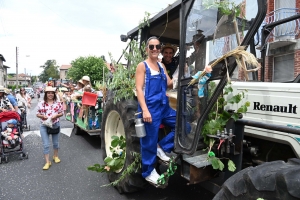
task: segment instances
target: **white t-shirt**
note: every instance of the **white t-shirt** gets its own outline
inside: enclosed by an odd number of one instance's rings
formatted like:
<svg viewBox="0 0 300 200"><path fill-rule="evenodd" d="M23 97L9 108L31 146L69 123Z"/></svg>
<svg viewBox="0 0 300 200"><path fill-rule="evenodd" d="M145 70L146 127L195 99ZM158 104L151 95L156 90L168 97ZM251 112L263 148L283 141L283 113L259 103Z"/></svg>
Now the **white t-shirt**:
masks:
<svg viewBox="0 0 300 200"><path fill-rule="evenodd" d="M22 97L21 94L17 93L19 94L16 94L16 98L18 102L18 106L20 101L22 103L27 107L28 105L28 101L30 98L29 94L26 93L25 98Z"/></svg>

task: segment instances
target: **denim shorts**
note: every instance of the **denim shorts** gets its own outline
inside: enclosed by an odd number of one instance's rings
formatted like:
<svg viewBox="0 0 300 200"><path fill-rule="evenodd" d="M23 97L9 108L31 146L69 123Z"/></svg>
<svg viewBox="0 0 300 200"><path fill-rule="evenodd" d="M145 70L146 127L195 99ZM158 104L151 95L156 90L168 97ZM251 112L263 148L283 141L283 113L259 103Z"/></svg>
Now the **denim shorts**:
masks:
<svg viewBox="0 0 300 200"><path fill-rule="evenodd" d="M47 126L41 124L40 128L40 132L42 140L43 146L43 150L44 154L49 154L50 152L50 143L49 136L52 136L53 149L59 149L59 139L60 133L56 134L51 134L51 135L47 133ZM54 124L53 123L53 128L56 128L60 126L60 123L58 122Z"/></svg>

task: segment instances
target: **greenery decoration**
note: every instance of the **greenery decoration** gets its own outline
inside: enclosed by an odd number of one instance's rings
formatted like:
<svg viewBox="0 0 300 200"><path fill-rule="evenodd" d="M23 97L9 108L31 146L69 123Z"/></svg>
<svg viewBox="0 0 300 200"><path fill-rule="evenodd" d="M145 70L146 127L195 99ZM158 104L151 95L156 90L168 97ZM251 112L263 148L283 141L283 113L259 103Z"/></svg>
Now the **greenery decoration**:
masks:
<svg viewBox="0 0 300 200"><path fill-rule="evenodd" d="M104 159L104 165L97 164L87 167L88 170L97 172L102 173L110 173L115 172L121 170L124 166L126 155L126 141L125 137L121 136L120 137L116 136L112 136L111 138L112 138L110 149L112 155L110 158L109 156ZM133 173L134 173L138 172L136 171L141 168L141 158L140 154L135 152L131 152L131 153L135 159L134 160L121 174L120 178L117 180L106 185L101 186L111 186L109 185L115 186L127 176Z"/></svg>
<svg viewBox="0 0 300 200"><path fill-rule="evenodd" d="M225 97L221 95L209 114L207 119L204 123L204 125L201 133L204 138L205 143L209 146L208 159L211 163L214 169L218 169L222 171L224 169L224 165L220 159L216 157L214 153L211 150L216 140L207 135L216 135L218 131L222 131L226 125L229 119L233 119L236 121L241 113L246 113L247 109L250 105L249 101L246 102L239 107L236 112L230 113L223 108L229 104L239 104L245 96L246 90L242 91L237 94L233 95L232 83L228 81L228 83L224 89L224 93L228 98L226 102ZM216 87L216 83L212 81L209 84L209 98L213 93ZM228 159L228 170L235 171L235 166L233 162L227 158L221 158L224 159Z"/></svg>
<svg viewBox="0 0 300 200"><path fill-rule="evenodd" d="M135 96L135 77L136 69L137 65L141 62L146 58L144 53L145 47L145 42L142 42L140 47L138 40L131 40L128 44L130 49L127 53L124 49L123 51L124 57L128 62L126 67L121 64L116 62L110 52L109 55L112 62L116 69L113 75L113 78L107 80L107 85L108 89L114 91L114 101L116 102L122 99L133 99ZM139 29L139 35L142 28L146 26L150 26L149 19L150 13L145 12L145 16L141 22L140 20Z"/></svg>
<svg viewBox="0 0 300 200"><path fill-rule="evenodd" d="M112 156L110 157L106 157L104 160L104 165L97 164L88 167L88 170L94 171L102 173L103 172L111 172L117 171L123 168L125 160L126 144L125 138L123 136L117 137L119 136L113 136L111 137L112 139L110 149Z"/></svg>
<svg viewBox="0 0 300 200"><path fill-rule="evenodd" d="M160 186L166 186L166 185L168 182L169 177L173 175L174 175L175 171L177 170L177 166L175 160L175 159L173 156L170 160L169 165L167 171L160 175L159 179L157 180L157 184Z"/></svg>
<svg viewBox="0 0 300 200"><path fill-rule="evenodd" d="M128 45L130 45L130 51L128 52L124 52L124 56L127 61L128 59L128 66L127 68L125 67L121 64L117 64L113 58L111 54L109 54L111 59L114 66L116 66L116 70L113 75L113 79L107 80L107 85L108 89L114 91L114 101L116 102L121 100L122 99L133 99L135 96L135 77L136 69L137 65L145 59L141 49L145 49L145 43L143 42L141 48L139 45L138 41L132 39Z"/></svg>

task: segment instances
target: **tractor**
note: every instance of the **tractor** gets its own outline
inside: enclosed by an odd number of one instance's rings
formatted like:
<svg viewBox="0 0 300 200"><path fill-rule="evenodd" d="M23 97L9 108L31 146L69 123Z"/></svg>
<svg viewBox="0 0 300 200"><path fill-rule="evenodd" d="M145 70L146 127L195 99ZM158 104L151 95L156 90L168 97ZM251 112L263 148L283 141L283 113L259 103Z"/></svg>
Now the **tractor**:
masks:
<svg viewBox="0 0 300 200"><path fill-rule="evenodd" d="M178 87L170 92L170 100L177 112L175 137L173 150L178 166L177 172L191 184L199 184L210 191L216 194L215 199L300 199L299 187L300 181L300 113L300 76L286 83L273 83L264 81L268 36L274 28L300 18L299 14L268 24L264 24L267 10L267 0L240 1L236 0L226 0L227 5L237 5L240 13L233 12L224 17L224 4L213 6L206 5L207 0L178 0L157 14L149 20L149 25L142 28L136 27L121 37L121 41L134 40L139 41L141 45L151 36L157 36L163 45L169 43L178 46L177 57L179 61ZM101 138L104 159L111 154L110 149L112 136L123 136L126 140L126 155L124 165L121 169L108 173L108 178L112 182L120 178L123 171L136 159L131 152L140 152L140 141L136 134L134 120L137 109L137 99L114 101L114 95L108 98L103 110ZM224 94L224 90L230 79L234 94L247 89L242 102L249 101L250 105L246 113L239 115L238 119L231 118L224 127L227 134L207 133L206 138L202 135L206 121L220 96L229 97ZM250 81L238 81L241 77L245 80L245 76L238 69L239 64L235 56L228 56L214 66L210 77L205 85L204 96L200 98L197 93L198 89L198 84L190 84L193 79L193 75L225 54L238 47L242 47L256 57L258 51L262 58L257 60L263 67L256 72L250 64L245 67L252 72L246 72ZM133 192L143 189L146 183L141 175L141 171L137 170L127 176L114 187L121 193ZM225 163L228 158L235 164L235 172L230 171L226 164L223 170L215 169L209 160L207 150L209 145L204 141L212 138L215 142L210 150ZM222 108L231 114L237 111L237 107L228 104ZM209 94L209 83L215 83L215 89ZM261 38L259 51L258 48L258 34ZM130 65L130 59L126 67L137 67ZM188 65L188 74L186 70Z"/></svg>

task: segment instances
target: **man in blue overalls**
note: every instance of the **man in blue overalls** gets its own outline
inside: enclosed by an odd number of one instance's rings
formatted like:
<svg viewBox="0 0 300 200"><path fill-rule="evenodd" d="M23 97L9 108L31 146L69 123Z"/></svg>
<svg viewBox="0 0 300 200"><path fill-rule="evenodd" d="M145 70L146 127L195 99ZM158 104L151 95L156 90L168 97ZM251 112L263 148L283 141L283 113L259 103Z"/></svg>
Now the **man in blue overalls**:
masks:
<svg viewBox="0 0 300 200"><path fill-rule="evenodd" d="M150 37L146 44L146 53L148 54L148 58L143 62L139 63L136 70L136 84L137 96L139 104L139 109L142 113L143 120L145 124L146 136L140 139L141 146L142 164L142 176L148 181L153 184L157 184L157 180L159 176L155 169L156 157L157 155L163 161L167 162L171 159L163 152L170 152L174 147L174 135L176 120L176 111L170 108L168 98L166 94L167 87L172 85L172 81L168 75L163 64L157 62L161 47L159 40L155 37ZM171 128L171 132L160 141L158 143L158 133L160 124L168 125Z"/></svg>

